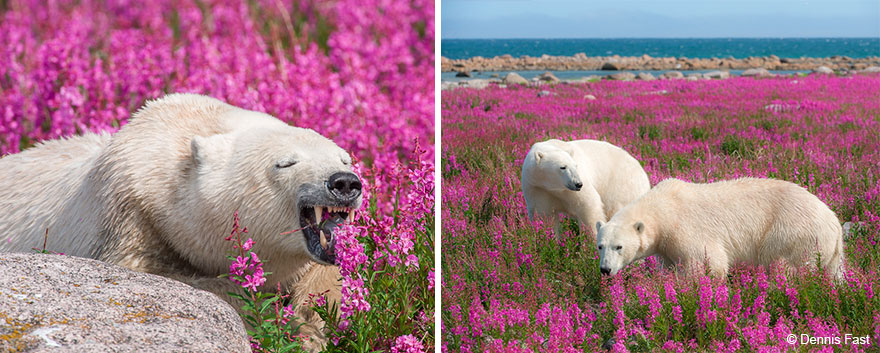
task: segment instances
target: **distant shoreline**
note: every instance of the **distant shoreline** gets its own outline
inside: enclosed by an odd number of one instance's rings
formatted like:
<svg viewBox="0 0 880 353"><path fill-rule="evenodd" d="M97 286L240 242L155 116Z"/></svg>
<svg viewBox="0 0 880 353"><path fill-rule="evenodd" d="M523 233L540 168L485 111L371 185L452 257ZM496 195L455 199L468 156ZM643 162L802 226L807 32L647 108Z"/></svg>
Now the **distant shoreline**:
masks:
<svg viewBox="0 0 880 353"><path fill-rule="evenodd" d="M490 58L485 58L478 56L465 59L449 59L441 56L441 68L443 72L529 71L545 70L550 71L596 71L669 70L743 70L757 68L792 71L811 70L824 66L835 71L859 71L874 66L880 66L880 57L851 58L844 56L835 56L820 58L780 58L774 55L761 57L749 57L740 59L728 57L724 58L653 57L646 55L637 57L631 56L596 56L590 57L583 53L579 53L572 56L558 56L544 55L540 57L503 55Z"/></svg>

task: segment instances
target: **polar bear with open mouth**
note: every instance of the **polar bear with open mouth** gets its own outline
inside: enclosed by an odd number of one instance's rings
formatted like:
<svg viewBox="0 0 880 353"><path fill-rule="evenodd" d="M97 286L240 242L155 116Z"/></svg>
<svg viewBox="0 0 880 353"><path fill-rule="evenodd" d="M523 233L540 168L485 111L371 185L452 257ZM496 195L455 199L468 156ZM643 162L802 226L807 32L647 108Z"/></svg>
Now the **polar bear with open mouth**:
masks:
<svg viewBox="0 0 880 353"><path fill-rule="evenodd" d="M362 182L352 171L350 155L332 141L311 130L291 126L267 114L241 109L209 97L192 94L173 94L146 104L129 122L115 134L91 134L49 141L20 153L0 157L0 233L0 252L29 252L40 247L48 229L48 250L106 261L135 270L170 277L226 297L225 293L235 289L233 282L216 276L228 272L231 243L224 240L231 230L232 216L237 210L255 243L253 250L263 259L269 289L277 283L291 290L300 304L308 294L330 290L329 300L339 300L339 274L336 262L334 229L351 218L362 202ZM311 331L320 340L320 320L302 304L300 315L312 324Z"/></svg>

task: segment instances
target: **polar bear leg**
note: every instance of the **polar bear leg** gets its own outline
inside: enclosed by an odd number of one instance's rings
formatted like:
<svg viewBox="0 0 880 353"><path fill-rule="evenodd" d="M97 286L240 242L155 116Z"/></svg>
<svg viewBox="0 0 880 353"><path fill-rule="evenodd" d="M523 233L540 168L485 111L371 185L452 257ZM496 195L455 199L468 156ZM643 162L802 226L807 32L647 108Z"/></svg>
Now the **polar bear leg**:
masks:
<svg viewBox="0 0 880 353"><path fill-rule="evenodd" d="M577 219L581 224L592 232L592 236L595 237L598 233L596 226L597 222L606 222L607 220L604 209L603 203L599 194L594 188L586 186L580 191L583 205L580 211L577 215Z"/></svg>
<svg viewBox="0 0 880 353"><path fill-rule="evenodd" d="M562 233L562 225L561 220L558 215L559 211L559 201L550 195L540 191L532 191L525 194L530 221L534 222L536 219L540 219L547 225L552 226L557 237L559 237Z"/></svg>

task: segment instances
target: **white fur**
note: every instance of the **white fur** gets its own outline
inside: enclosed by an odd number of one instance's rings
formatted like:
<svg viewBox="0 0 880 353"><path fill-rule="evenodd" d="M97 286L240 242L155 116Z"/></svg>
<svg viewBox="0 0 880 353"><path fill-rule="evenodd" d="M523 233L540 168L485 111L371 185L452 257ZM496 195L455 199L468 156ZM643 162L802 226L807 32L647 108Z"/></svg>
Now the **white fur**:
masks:
<svg viewBox="0 0 880 353"><path fill-rule="evenodd" d="M769 265L780 259L790 270L806 265L816 266L816 253L821 254L821 266L835 276L841 274L843 253L842 230L836 215L823 202L803 188L790 182L770 179L742 178L706 184L694 184L675 179L664 180L649 192L614 215L607 224L601 225L597 241L600 257L600 267L614 275L632 261L657 254L664 263L702 264L705 260L714 274L723 276L733 264Z"/></svg>
<svg viewBox="0 0 880 353"><path fill-rule="evenodd" d="M21 153L0 158L0 236L0 251L27 252L41 247L48 228L47 250L94 258L142 271L173 277L224 296L231 281L215 277L228 271L232 243L224 240L231 230L233 212L239 211L242 224L256 243L254 250L265 263L265 271L273 273L265 285L271 289L278 282L285 288L302 287L297 285L308 270L319 277L307 281L333 287L303 289L314 293L329 289L338 290L338 270L324 270L312 262L300 231L283 237L280 233L301 228L296 204L297 188L304 183L323 183L332 173L351 170L349 155L331 141L311 130L293 127L268 115L234 107L212 98L191 94L174 94L148 103L114 136L92 134L44 143ZM293 158L299 163L289 168L275 168L275 163Z"/></svg>
<svg viewBox="0 0 880 353"><path fill-rule="evenodd" d="M537 143L532 146L524 161L522 169L521 183L530 219L534 221L536 216L541 217L555 225L559 234L557 215L561 213L574 218L581 224L587 226L596 234L595 223L601 221L605 221L620 209L649 190L650 186L649 179L639 163L623 149L602 141L580 140L567 142L553 139ZM577 191L571 189L578 183L582 183L582 187Z"/></svg>

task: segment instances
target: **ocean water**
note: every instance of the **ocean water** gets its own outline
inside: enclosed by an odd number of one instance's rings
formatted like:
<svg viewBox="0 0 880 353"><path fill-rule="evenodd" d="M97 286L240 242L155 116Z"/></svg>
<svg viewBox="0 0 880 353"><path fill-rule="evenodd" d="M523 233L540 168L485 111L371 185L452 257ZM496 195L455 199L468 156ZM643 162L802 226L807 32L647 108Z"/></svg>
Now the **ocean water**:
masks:
<svg viewBox="0 0 880 353"><path fill-rule="evenodd" d="M570 56L582 52L589 56L641 56L646 54L655 57L722 58L726 57L741 58L752 56L767 56L774 55L783 58L846 56L853 58L880 56L880 38L717 38L639 39L621 38L619 39L442 39L441 44L441 56L451 59L462 59L476 56L491 57L508 54L517 57L526 55L536 57L546 54L557 56Z"/></svg>

